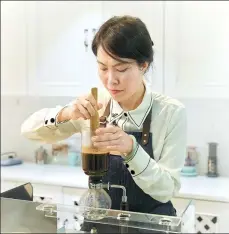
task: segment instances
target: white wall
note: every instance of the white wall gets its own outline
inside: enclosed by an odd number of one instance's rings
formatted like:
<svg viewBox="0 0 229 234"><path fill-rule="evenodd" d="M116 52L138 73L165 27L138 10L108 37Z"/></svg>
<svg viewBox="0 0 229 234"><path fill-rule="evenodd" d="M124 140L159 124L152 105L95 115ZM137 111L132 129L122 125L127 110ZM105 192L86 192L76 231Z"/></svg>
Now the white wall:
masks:
<svg viewBox="0 0 229 234"><path fill-rule="evenodd" d="M221 175L229 176L229 146L228 142L229 118L229 109L227 108L229 105L229 99L180 99L185 105L187 109L188 127L188 131L187 136L189 145L193 145L197 146L200 154L199 163L200 170L201 174L206 173L207 171L208 142L218 142L218 170Z"/></svg>
<svg viewBox="0 0 229 234"><path fill-rule="evenodd" d="M229 176L229 144L227 135L228 131L225 130L229 128L229 110L224 107L229 106L229 99L225 100L209 99L182 99L181 101L186 105L188 120L188 144L197 146L200 154L199 165L201 174L206 173L207 169L208 146L207 143L211 141L215 141L219 143L218 154L218 168L221 175ZM34 151L39 145L39 143L35 143L26 139L20 135L20 128L21 124L30 114L39 109L46 107L53 107L56 105L63 105L69 102L73 98L67 97L23 97L3 96L1 102L1 152L12 151L16 151L20 157L26 160L34 160ZM50 145L45 145L46 148L50 149Z"/></svg>
<svg viewBox="0 0 229 234"><path fill-rule="evenodd" d="M34 151L38 148L40 144L29 140L21 136L21 125L26 118L34 112L42 108L48 107L50 108L56 105L64 105L73 99L68 97L64 98L64 97L47 97L13 96L2 96L1 99L1 153L13 151L17 153L19 157L27 161L34 161ZM42 144L50 153L51 145L47 145Z"/></svg>

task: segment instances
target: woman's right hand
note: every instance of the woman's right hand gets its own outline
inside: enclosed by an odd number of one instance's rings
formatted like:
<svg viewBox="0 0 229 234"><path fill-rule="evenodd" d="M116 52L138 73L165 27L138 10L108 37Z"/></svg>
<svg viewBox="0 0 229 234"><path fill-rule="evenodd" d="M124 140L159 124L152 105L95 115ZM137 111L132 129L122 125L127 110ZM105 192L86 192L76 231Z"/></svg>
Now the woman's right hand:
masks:
<svg viewBox="0 0 229 234"><path fill-rule="evenodd" d="M97 111L101 109L103 105L100 103L99 102L96 106L96 102L92 94L87 94L89 95L82 96L78 98L74 101L68 106L63 109L60 112L57 117L57 122L60 122L68 120L76 120L80 118L83 118L84 120L89 119L96 114L96 109Z"/></svg>

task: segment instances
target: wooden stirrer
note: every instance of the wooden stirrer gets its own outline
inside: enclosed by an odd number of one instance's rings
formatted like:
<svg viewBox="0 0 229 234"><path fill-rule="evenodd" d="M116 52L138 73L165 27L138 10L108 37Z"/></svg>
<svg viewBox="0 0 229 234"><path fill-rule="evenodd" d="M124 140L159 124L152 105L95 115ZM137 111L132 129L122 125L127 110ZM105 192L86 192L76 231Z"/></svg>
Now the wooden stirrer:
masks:
<svg viewBox="0 0 229 234"><path fill-rule="evenodd" d="M96 112L94 116L91 116L90 121L90 126L92 134L93 135L94 135L97 128L99 128L99 114L97 110L98 96L98 89L95 87L91 89L91 93L93 96L96 102Z"/></svg>

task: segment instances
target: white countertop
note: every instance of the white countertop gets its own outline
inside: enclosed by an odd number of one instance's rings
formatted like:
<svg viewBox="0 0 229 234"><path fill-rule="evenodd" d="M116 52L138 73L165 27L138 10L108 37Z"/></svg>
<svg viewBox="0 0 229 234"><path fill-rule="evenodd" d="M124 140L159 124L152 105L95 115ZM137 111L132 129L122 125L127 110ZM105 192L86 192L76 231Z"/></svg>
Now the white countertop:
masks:
<svg viewBox="0 0 229 234"><path fill-rule="evenodd" d="M53 165L39 165L31 163L24 163L20 165L11 166L7 167L1 167L1 180L20 182L27 182L61 186L68 187L87 188L88 184L88 176L85 175L81 167L76 167ZM229 202L229 177L225 177L211 178L204 176L199 176L195 177L181 177L181 188L179 194L176 195L176 197L185 198L208 200L214 201Z"/></svg>

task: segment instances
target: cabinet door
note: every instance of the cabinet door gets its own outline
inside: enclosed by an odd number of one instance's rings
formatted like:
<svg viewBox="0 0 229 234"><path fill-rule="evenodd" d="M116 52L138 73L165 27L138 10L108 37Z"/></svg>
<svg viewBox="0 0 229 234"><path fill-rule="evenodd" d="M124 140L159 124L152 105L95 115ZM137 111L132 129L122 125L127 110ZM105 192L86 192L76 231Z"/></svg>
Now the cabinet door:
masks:
<svg viewBox="0 0 229 234"><path fill-rule="evenodd" d="M60 221L60 226L66 226L64 227L68 230L80 231L81 226L83 222L83 221L79 215L67 212L61 212L60 218L59 223ZM77 206L79 205L79 201L81 197L87 190L88 189L78 188L74 188L64 187L63 190L64 199L63 201L65 206Z"/></svg>
<svg viewBox="0 0 229 234"><path fill-rule="evenodd" d="M63 204L63 200L62 187L57 186L49 185L42 184L32 183L33 191L33 201L35 202L46 203ZM17 182L17 186L27 183L25 182Z"/></svg>
<svg viewBox="0 0 229 234"><path fill-rule="evenodd" d="M229 29L228 25L229 19L229 2L222 2L214 1L210 2L198 1L191 1L171 2L167 1L165 8L165 93L177 97L220 97L229 97L229 68L228 64L229 58Z"/></svg>
<svg viewBox="0 0 229 234"><path fill-rule="evenodd" d="M13 181L9 181L1 180L1 193L7 191L16 187L17 187L17 183Z"/></svg>
<svg viewBox="0 0 229 234"><path fill-rule="evenodd" d="M58 96L76 96L89 90L90 86L97 83L95 67L91 62L95 59L91 51L91 43L93 36L93 28L98 28L101 22L101 2L90 2L90 3L79 1L37 1L35 2L29 2L27 6L28 40L28 66L29 88L31 95ZM87 51L85 45L85 39L88 44Z"/></svg>
<svg viewBox="0 0 229 234"><path fill-rule="evenodd" d="M73 206L73 205L77 206L79 205L79 201L81 197L87 190L88 189L78 188L72 188L64 187L63 190L63 194L64 198L63 202L65 205L69 205Z"/></svg>
<svg viewBox="0 0 229 234"><path fill-rule="evenodd" d="M23 1L2 1L1 4L1 85L1 95L26 95L27 89L26 62L26 39L25 2Z"/></svg>
<svg viewBox="0 0 229 234"><path fill-rule="evenodd" d="M151 81L152 89L158 92L162 92L163 88L163 7L164 3L161 1L110 1L112 2L107 1L103 1L103 21L104 21L115 15L130 15L135 17L139 17L146 25L149 31L151 38L154 43L154 49L155 53L154 58L153 68L148 71L147 78Z"/></svg>
<svg viewBox="0 0 229 234"><path fill-rule="evenodd" d="M227 223L229 212L229 203L227 202L210 201L204 200L198 200L192 199L194 202L196 213L196 233L222 233L226 232L226 234L229 230ZM186 206L190 199L177 197L172 199L172 202L174 206L178 211L178 212L182 210ZM178 214L181 215L181 213Z"/></svg>

